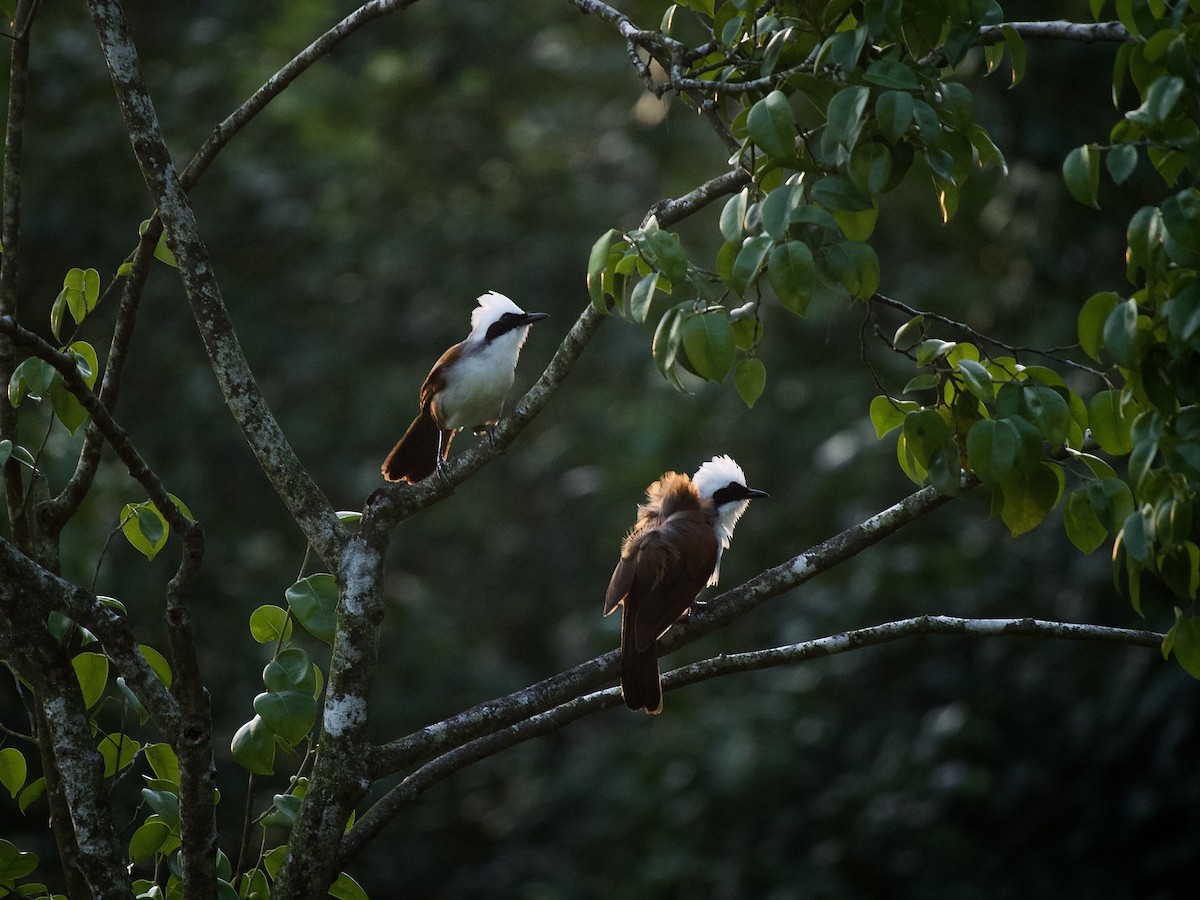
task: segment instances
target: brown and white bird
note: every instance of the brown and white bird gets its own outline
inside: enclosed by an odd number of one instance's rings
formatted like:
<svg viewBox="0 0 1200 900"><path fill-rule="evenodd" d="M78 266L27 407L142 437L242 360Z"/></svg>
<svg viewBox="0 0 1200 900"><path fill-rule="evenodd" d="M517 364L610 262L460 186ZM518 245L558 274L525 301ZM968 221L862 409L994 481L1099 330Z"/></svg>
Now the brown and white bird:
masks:
<svg viewBox="0 0 1200 900"><path fill-rule="evenodd" d="M721 554L729 546L734 527L752 499L768 496L765 492L747 487L741 467L725 454L703 464L693 477L669 471L647 488L647 502L639 506L637 522L625 540L605 598L604 615L610 614L618 605L623 605L621 648L621 690L627 707L657 715L662 709L662 690L655 642L692 606L702 588L717 584Z"/></svg>
<svg viewBox="0 0 1200 900"><path fill-rule="evenodd" d="M478 298L478 305L471 315L472 330L466 339L445 351L426 378L420 389L420 412L381 465L385 480L416 483L436 471L441 472L455 433L465 426L490 433L501 413L504 399L514 380L515 365L532 323L549 317L545 312L526 313L506 296L491 290Z"/></svg>

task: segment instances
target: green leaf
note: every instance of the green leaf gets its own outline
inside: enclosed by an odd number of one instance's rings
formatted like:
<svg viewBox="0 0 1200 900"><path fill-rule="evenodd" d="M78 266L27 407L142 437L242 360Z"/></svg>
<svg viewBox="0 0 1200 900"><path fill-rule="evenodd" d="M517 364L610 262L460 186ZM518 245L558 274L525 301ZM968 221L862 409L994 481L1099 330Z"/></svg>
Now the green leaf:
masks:
<svg viewBox="0 0 1200 900"><path fill-rule="evenodd" d="M758 275L773 243L772 238L766 234L758 234L745 240L734 261L729 286L740 296L744 296L750 285Z"/></svg>
<svg viewBox="0 0 1200 900"><path fill-rule="evenodd" d="M44 776L36 779L28 784L20 793L18 797L18 808L23 815L28 809L37 799L41 797L45 790L46 784Z"/></svg>
<svg viewBox="0 0 1200 900"><path fill-rule="evenodd" d="M764 98L755 103L749 111L746 122L750 139L772 158L783 161L789 160L795 156L795 118L786 95L778 90L774 90Z"/></svg>
<svg viewBox="0 0 1200 900"><path fill-rule="evenodd" d="M13 843L0 838L0 890L5 884L10 885L32 873L38 867L39 857L34 853L20 851Z"/></svg>
<svg viewBox="0 0 1200 900"><path fill-rule="evenodd" d="M768 281L784 308L797 315L804 316L816 289L816 269L812 252L808 245L799 241L790 241L776 246L771 250L767 263Z"/></svg>
<svg viewBox="0 0 1200 900"><path fill-rule="evenodd" d="M166 743L153 743L145 745L144 754L156 776L159 780L178 785L180 781L180 769L178 759L172 747Z"/></svg>
<svg viewBox="0 0 1200 900"><path fill-rule="evenodd" d="M1171 260L1179 265L1194 268L1200 266L1200 193L1193 189L1188 189L1166 199L1161 205L1162 220L1165 231L1164 249Z"/></svg>
<svg viewBox="0 0 1200 900"><path fill-rule="evenodd" d="M1071 423L1070 409L1065 399L1055 389L1041 385L1032 385L1027 383L1022 389L1024 405L1032 420L1045 440L1055 447L1065 444Z"/></svg>
<svg viewBox="0 0 1200 900"><path fill-rule="evenodd" d="M1093 360L1100 361L1100 351L1104 344L1104 330L1107 319L1120 301L1120 297L1112 292L1102 292L1093 295L1084 304L1080 311L1077 321L1077 332L1081 347Z"/></svg>
<svg viewBox="0 0 1200 900"><path fill-rule="evenodd" d="M1126 119L1144 126L1153 126L1161 124L1169 117L1185 90L1186 85L1182 78L1172 75L1167 75L1156 79L1146 92L1143 104L1137 109L1126 113Z"/></svg>
<svg viewBox="0 0 1200 900"><path fill-rule="evenodd" d="M863 116L870 92L865 86L845 86L833 96L828 105L826 127L821 139L826 154L832 156L839 147L844 147L847 152L854 148L863 127Z"/></svg>
<svg viewBox="0 0 1200 900"><path fill-rule="evenodd" d="M1138 315L1136 300L1130 299L1118 303L1106 319L1103 330L1104 345L1118 365L1128 368L1132 367L1137 363Z"/></svg>
<svg viewBox="0 0 1200 900"><path fill-rule="evenodd" d="M850 178L840 175L829 175L821 178L814 184L810 192L810 200L830 211L864 211L872 209L874 204L872 198L861 191Z"/></svg>
<svg viewBox="0 0 1200 900"><path fill-rule="evenodd" d="M75 356L77 369L81 377L90 389L94 386L99 371L98 358L95 350L90 343L83 341L74 341L66 349Z"/></svg>
<svg viewBox="0 0 1200 900"><path fill-rule="evenodd" d="M1117 538L1131 558L1140 563L1145 563L1149 558L1151 550L1151 537L1148 530L1145 516L1139 511L1135 510L1126 517Z"/></svg>
<svg viewBox="0 0 1200 900"><path fill-rule="evenodd" d="M367 894L355 880L345 872L340 872L330 887L328 893L339 900L368 900Z"/></svg>
<svg viewBox="0 0 1200 900"><path fill-rule="evenodd" d="M1167 321L1171 334L1182 343L1187 344L1200 332L1200 285L1193 281L1170 299L1167 309ZM2 449L0 449L0 462L3 457Z"/></svg>
<svg viewBox="0 0 1200 900"><path fill-rule="evenodd" d="M864 75L865 80L880 87L904 91L914 91L922 89L921 83L910 67L891 58L883 58L874 61L868 66Z"/></svg>
<svg viewBox="0 0 1200 900"><path fill-rule="evenodd" d="M927 372L916 375L906 383L901 392L906 394L938 387L941 382L941 376L935 372Z"/></svg>
<svg viewBox="0 0 1200 900"><path fill-rule="evenodd" d="M687 278L688 261L678 235L658 228L647 228L643 233L653 255L653 260L659 270L674 283L683 282Z"/></svg>
<svg viewBox="0 0 1200 900"><path fill-rule="evenodd" d="M734 369L734 380L736 389L748 408L752 408L754 404L764 391L766 378L765 366L758 357L750 357L739 360Z"/></svg>
<svg viewBox="0 0 1200 900"><path fill-rule="evenodd" d="M769 193L761 205L762 226L765 232L778 242L786 239L793 214L804 202L804 187L798 184L784 184ZM730 230L735 236L733 242L740 245L743 232L739 225L735 229L732 225ZM727 210L739 198L734 198L726 206ZM722 224L722 235L728 237L725 233L726 227ZM733 215L738 215L735 205Z"/></svg>
<svg viewBox="0 0 1200 900"><path fill-rule="evenodd" d="M1002 519L1012 535L1017 536L1031 530L1041 523L1057 502L1061 488L1061 483L1055 469L1044 462L1030 471L1012 471L1001 483L1003 498Z"/></svg>
<svg viewBox="0 0 1200 900"><path fill-rule="evenodd" d="M943 496L957 496L961 491L962 486L959 449L952 438L932 452L928 466L928 475L930 483Z"/></svg>
<svg viewBox="0 0 1200 900"><path fill-rule="evenodd" d="M922 466L927 467L934 452L950 438L950 431L945 421L936 409L928 408L909 413L904 420L904 435L909 449Z"/></svg>
<svg viewBox="0 0 1200 900"><path fill-rule="evenodd" d="M749 188L744 188L738 194L730 198L725 204L720 215L719 226L722 235L729 244L740 246L745 234L745 222L750 203Z"/></svg>
<svg viewBox="0 0 1200 900"><path fill-rule="evenodd" d="M652 342L652 355L661 374L665 377L672 378L681 341L683 314L677 305L669 310L658 323Z"/></svg>
<svg viewBox="0 0 1200 900"><path fill-rule="evenodd" d="M25 783L27 776L27 764L22 752L12 747L0 748L0 784L9 792L11 797L15 799L18 793Z"/></svg>
<svg viewBox="0 0 1200 900"><path fill-rule="evenodd" d="M959 360L956 364L959 373L963 378L967 388L973 395L986 403L992 403L995 398L995 387L991 375L985 367L976 360L965 358Z"/></svg>
<svg viewBox="0 0 1200 900"><path fill-rule="evenodd" d="M895 348L902 350L915 346L918 341L922 339L924 333L923 328L925 320L924 315L917 315L898 328L893 337L892 343Z"/></svg>
<svg viewBox="0 0 1200 900"><path fill-rule="evenodd" d="M1088 500L1086 489L1079 489L1069 495L1064 506L1063 515L1064 526L1068 537L1075 546L1085 554L1089 554L1104 543L1107 536L1107 531Z"/></svg>
<svg viewBox="0 0 1200 900"><path fill-rule="evenodd" d="M170 666L166 659L159 651L147 644L138 644L138 650L166 688L171 689L173 678Z"/></svg>
<svg viewBox="0 0 1200 900"><path fill-rule="evenodd" d="M914 100L911 94L893 90L882 93L876 101L875 114L877 123L883 136L892 143L900 142L913 120L914 108Z"/></svg>
<svg viewBox="0 0 1200 900"><path fill-rule="evenodd" d="M100 653L84 652L76 655L72 660L72 665L81 689L85 708L90 709L97 703L103 695L106 686L109 669L109 663L107 657Z"/></svg>
<svg viewBox="0 0 1200 900"><path fill-rule="evenodd" d="M338 591L334 577L327 573L319 573L307 577L297 582L288 588L285 595L293 613L302 626L314 636L332 645L335 632Z"/></svg>
<svg viewBox="0 0 1200 900"><path fill-rule="evenodd" d="M880 276L879 263L874 249L867 244L847 241L829 248L825 258L825 264L838 283L855 297L866 299L872 296L878 288Z"/></svg>
<svg viewBox="0 0 1200 900"><path fill-rule="evenodd" d="M13 449L13 445L12 441L8 439L0 440L0 467L4 466L12 455Z"/></svg>
<svg viewBox="0 0 1200 900"><path fill-rule="evenodd" d="M141 793L146 803L173 831L177 831L179 826L179 799L178 795L170 791L143 788Z"/></svg>
<svg viewBox="0 0 1200 900"><path fill-rule="evenodd" d="M1010 25L1006 24L1001 26L1004 40L1010 56L1012 73L1010 87L1015 87L1023 78L1026 66L1026 50L1023 39L1017 30Z"/></svg>
<svg viewBox="0 0 1200 900"><path fill-rule="evenodd" d="M303 798L293 794L276 794L273 798L273 807L263 818L264 825L290 830L294 826L299 814Z"/></svg>
<svg viewBox="0 0 1200 900"><path fill-rule="evenodd" d="M1138 160L1137 148L1130 144L1120 144L1110 149L1106 161L1106 166L1110 176L1115 184L1119 185L1124 183L1130 176L1136 167Z"/></svg>
<svg viewBox="0 0 1200 900"><path fill-rule="evenodd" d="M969 139L977 154L980 168L984 168L990 163L995 163L999 169L1001 174L1007 176L1009 170L1006 158L1002 152L985 129L978 125L973 125L970 130Z"/></svg>
<svg viewBox="0 0 1200 900"><path fill-rule="evenodd" d="M131 545L150 560L165 546L169 532L169 525L152 503L146 501L135 504L127 504L122 508L119 518L121 530Z"/></svg>
<svg viewBox="0 0 1200 900"><path fill-rule="evenodd" d="M178 268L177 262L172 251L168 248L165 233L162 233L158 240L154 252L154 257L160 261L174 268ZM149 226L149 219L142 221L139 226L139 236L143 235Z"/></svg>
<svg viewBox="0 0 1200 900"><path fill-rule="evenodd" d="M866 241L874 231L878 216L878 208L872 208L861 211L835 211L833 214L842 232L849 241Z"/></svg>
<svg viewBox="0 0 1200 900"><path fill-rule="evenodd" d="M639 324L646 324L654 301L659 275L658 271L651 274L639 280L630 293L629 303L630 317Z"/></svg>
<svg viewBox="0 0 1200 900"><path fill-rule="evenodd" d="M275 754L275 737L260 715L256 715L253 719L242 725L237 731L231 741L231 751L237 763L253 774L272 774Z"/></svg>
<svg viewBox="0 0 1200 900"><path fill-rule="evenodd" d="M1133 449L1133 439L1128 432L1132 422L1121 403L1121 391L1114 390L1098 391L1087 405L1087 424L1091 427L1092 436L1104 451L1115 456L1123 456Z"/></svg>
<svg viewBox="0 0 1200 900"><path fill-rule="evenodd" d="M931 338L923 341L917 346L916 362L919 367L928 366L943 358L955 349L956 343Z"/></svg>
<svg viewBox="0 0 1200 900"><path fill-rule="evenodd" d="M603 283L603 277L608 265L609 252L614 240L619 236L620 232L610 228L595 241L589 254L586 282L589 295L594 306L602 313L608 313L608 308L604 300Z"/></svg>
<svg viewBox="0 0 1200 900"><path fill-rule="evenodd" d="M268 691L283 691L292 689L312 693L316 681L310 656L300 647L289 647L281 652L265 666L263 673L263 682Z"/></svg>
<svg viewBox="0 0 1200 900"><path fill-rule="evenodd" d="M914 401L900 401L894 400L885 395L878 395L872 399L869 410L870 418L876 430L877 438L881 438L887 433L904 424L906 414L919 409L919 404Z"/></svg>
<svg viewBox="0 0 1200 900"><path fill-rule="evenodd" d="M1164 642L1164 646L1169 646L1181 666L1194 678L1200 679L1200 618L1190 615L1185 615L1177 611L1177 617Z"/></svg>
<svg viewBox="0 0 1200 900"><path fill-rule="evenodd" d="M296 690L277 691L259 693L254 700L254 709L273 733L292 746L304 738L311 730L316 720L317 706L315 698L309 693Z"/></svg>
<svg viewBox="0 0 1200 900"><path fill-rule="evenodd" d="M89 415L77 398L66 387L60 376L51 383L48 393L55 415L69 432L74 434L83 423L87 421Z"/></svg>
<svg viewBox="0 0 1200 900"><path fill-rule="evenodd" d="M122 732L103 736L99 742L97 748L101 755L104 762L104 777L111 777L131 764L141 748L137 741Z"/></svg>
<svg viewBox="0 0 1200 900"><path fill-rule="evenodd" d="M251 636L260 644L283 641L290 638L292 631L292 625L286 609L270 604L258 607L250 616L249 625Z"/></svg>
<svg viewBox="0 0 1200 900"><path fill-rule="evenodd" d="M162 849L171 833L170 828L163 820L155 816L147 819L134 833L130 840L128 850L130 863L139 863L147 861Z"/></svg>
<svg viewBox="0 0 1200 900"><path fill-rule="evenodd" d="M682 325L682 340L688 359L698 375L710 381L721 381L733 365L735 356L735 343L732 329L726 315L722 312L691 316Z"/></svg>
<svg viewBox="0 0 1200 900"><path fill-rule="evenodd" d="M36 357L31 357L25 360L14 369L9 381L9 400L14 409L26 395L38 401L47 394L57 374L56 370L48 363Z"/></svg>
<svg viewBox="0 0 1200 900"><path fill-rule="evenodd" d="M887 147L879 142L866 142L855 147L847 167L847 174L858 189L868 195L876 195L886 190L892 175L892 157ZM870 212L878 212L873 206Z"/></svg>
<svg viewBox="0 0 1200 900"><path fill-rule="evenodd" d="M1069 191L1076 200L1085 205L1099 209L1097 198L1098 194L1100 165L1100 153L1091 145L1083 145L1072 150L1065 159L1062 168L1064 181Z"/></svg>

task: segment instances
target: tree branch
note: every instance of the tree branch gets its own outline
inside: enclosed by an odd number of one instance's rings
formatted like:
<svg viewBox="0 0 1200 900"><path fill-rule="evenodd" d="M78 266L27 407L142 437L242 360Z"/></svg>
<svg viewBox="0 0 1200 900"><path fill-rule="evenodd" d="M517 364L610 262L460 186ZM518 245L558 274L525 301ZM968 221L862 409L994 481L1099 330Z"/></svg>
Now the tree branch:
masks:
<svg viewBox="0 0 1200 900"><path fill-rule="evenodd" d="M23 671L31 678L39 714L39 746L53 748L53 773L48 773L47 783L57 780L74 835L59 837L60 844L78 855L63 863L76 865L86 880L90 897L106 900L126 900L131 894L131 884L122 864L123 854L114 829L105 785L103 760L97 749L74 669L64 648L48 633L40 604L26 603L14 580L0 580L0 609L20 638L19 651L24 660Z"/></svg>
<svg viewBox="0 0 1200 900"><path fill-rule="evenodd" d="M330 53L346 39L368 23L389 13L406 9L414 4L417 0L375 0L362 5L320 36L275 73L232 113L217 126L194 156L180 176L180 183L185 191L191 189L224 146L280 93L313 64Z"/></svg>
<svg viewBox="0 0 1200 900"><path fill-rule="evenodd" d="M21 592L17 602L27 605L35 604L43 619L50 611L59 610L73 621L92 632L100 642L131 690L165 735L174 740L182 725L182 716L176 700L163 684L140 651L137 639L130 628L128 621L100 602L94 595L39 566L9 542L0 537L0 567L4 584L19 585Z"/></svg>
<svg viewBox="0 0 1200 900"><path fill-rule="evenodd" d="M921 616L868 627L775 648L712 657L668 671L661 676L664 692L722 676L799 663L923 635L950 635L972 637L1028 637L1058 640L1071 640L1149 648L1159 648L1164 635L1155 632L1031 619L973 619L945 616ZM537 715L451 749L412 772L360 817L342 842L339 864L343 868L405 807L428 788L457 771L508 748L559 729L586 716L621 704L620 689L615 687L576 697Z"/></svg>
<svg viewBox="0 0 1200 900"><path fill-rule="evenodd" d="M3 202L0 221L0 316L15 316L17 303L17 281L20 239L21 187L24 141L24 123L28 76L29 36L34 6L33 0L19 0L14 17L14 37L11 44L9 83L2 180ZM7 512L14 537L25 548L32 546L25 512L24 483L18 460L11 458L2 466ZM18 412L9 403L0 401L0 440L11 440L14 446L18 443ZM9 337L0 335L0 385L8 385L16 364L13 346Z"/></svg>
<svg viewBox="0 0 1200 900"><path fill-rule="evenodd" d="M76 359L72 354L61 352L35 333L21 326L10 316L0 316L0 332L54 367L62 376L64 385L80 403L92 419L94 425L125 465L131 477L145 489L149 498L171 527L177 530L185 544L192 542L202 545L202 534L197 523L183 515L172 500L158 475L149 467L124 430L113 418L108 409L85 383L78 370Z"/></svg>
<svg viewBox="0 0 1200 900"><path fill-rule="evenodd" d="M692 615L676 624L659 643L659 653L669 652L727 625L773 596L784 593L875 544L950 500L931 488L924 488L864 521L703 604L694 606ZM616 649L524 689L480 705L374 749L370 769L375 779L393 774L427 760L449 748L498 731L572 699L616 674L620 652Z"/></svg>
<svg viewBox="0 0 1200 900"><path fill-rule="evenodd" d="M327 500L300 463L259 389L245 357L220 291L210 254L201 237L191 205L179 181L164 140L119 0L88 0L92 16L144 180L163 219L167 241L178 262L178 270L213 369L228 406L265 473L310 544L329 563L336 559L348 536Z"/></svg>
<svg viewBox="0 0 1200 900"><path fill-rule="evenodd" d="M1008 22L1001 25L985 25L980 27L980 41L984 44L991 44L1004 41L1004 28L1011 28L1023 38L1038 40L1067 40L1091 43L1100 41L1131 42L1134 38L1119 21L1088 23L1079 23L1063 20L1047 21Z"/></svg>

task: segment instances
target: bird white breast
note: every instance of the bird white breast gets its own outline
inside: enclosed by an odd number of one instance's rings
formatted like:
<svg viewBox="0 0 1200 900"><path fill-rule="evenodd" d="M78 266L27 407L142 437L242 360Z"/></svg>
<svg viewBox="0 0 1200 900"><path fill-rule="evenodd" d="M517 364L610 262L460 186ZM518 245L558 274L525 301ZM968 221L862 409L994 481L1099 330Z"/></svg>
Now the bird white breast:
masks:
<svg viewBox="0 0 1200 900"><path fill-rule="evenodd" d="M514 372L519 352L528 331L527 326L506 333L480 348L464 348L464 353L447 374L445 387L439 395L438 404L444 420L441 424L449 430L493 423L501 413L503 401L514 380Z"/></svg>

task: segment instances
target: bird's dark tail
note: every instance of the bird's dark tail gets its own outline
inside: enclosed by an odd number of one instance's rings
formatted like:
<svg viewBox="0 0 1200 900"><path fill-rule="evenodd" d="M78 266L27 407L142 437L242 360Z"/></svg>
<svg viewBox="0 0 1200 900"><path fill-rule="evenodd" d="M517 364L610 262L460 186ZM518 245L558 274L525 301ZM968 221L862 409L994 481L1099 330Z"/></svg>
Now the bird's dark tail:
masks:
<svg viewBox="0 0 1200 900"><path fill-rule="evenodd" d="M426 478L436 470L438 462L439 434L442 435L441 458L446 459L454 431L441 432L427 407L413 421L382 464L381 471L385 479L392 482L407 481L414 484Z"/></svg>
<svg viewBox="0 0 1200 900"><path fill-rule="evenodd" d="M652 715L661 713L663 706L661 682L656 652L656 642L652 642L649 648L638 650L633 634L633 617L627 598L622 621L622 644L620 670L622 696L626 705L633 711L643 710Z"/></svg>

